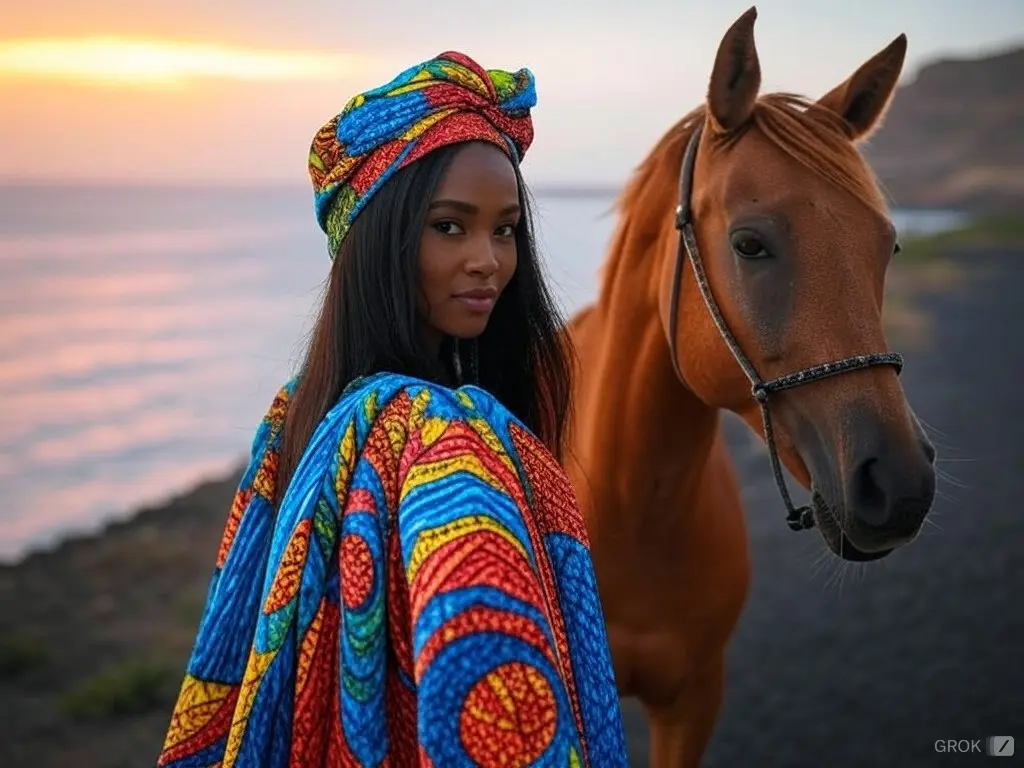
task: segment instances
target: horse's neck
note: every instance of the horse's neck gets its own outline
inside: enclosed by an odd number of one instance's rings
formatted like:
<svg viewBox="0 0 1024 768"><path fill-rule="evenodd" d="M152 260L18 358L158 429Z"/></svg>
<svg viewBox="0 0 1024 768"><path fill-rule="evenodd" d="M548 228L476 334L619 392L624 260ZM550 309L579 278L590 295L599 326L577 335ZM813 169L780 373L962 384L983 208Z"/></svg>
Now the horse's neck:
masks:
<svg viewBox="0 0 1024 768"><path fill-rule="evenodd" d="M613 284L608 286L595 309L588 334L591 345L583 369L587 391L578 423L591 426L586 449L591 452L590 468L599 470L604 477L589 479L606 488L594 488L597 493L615 498L625 494L642 503L653 516L665 504L675 504L695 493L714 441L718 423L718 411L702 402L676 377L665 332L660 321L651 285L654 253L649 253L646 267L641 262L617 265Z"/></svg>

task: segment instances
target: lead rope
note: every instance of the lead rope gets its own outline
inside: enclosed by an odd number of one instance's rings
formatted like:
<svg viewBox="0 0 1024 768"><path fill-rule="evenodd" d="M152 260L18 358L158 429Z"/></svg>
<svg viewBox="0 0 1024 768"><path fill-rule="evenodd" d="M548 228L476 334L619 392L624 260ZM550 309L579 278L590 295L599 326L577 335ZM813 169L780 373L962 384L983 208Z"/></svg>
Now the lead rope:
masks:
<svg viewBox="0 0 1024 768"><path fill-rule="evenodd" d="M478 344L475 338L468 342L469 349L466 362L462 360L463 348L468 345L461 344L459 338L453 338L452 363L457 385L470 384L479 385L479 361Z"/></svg>
<svg viewBox="0 0 1024 768"><path fill-rule="evenodd" d="M452 362L457 386L461 386L463 383L463 372L459 340L457 337L453 337L453 341Z"/></svg>
<svg viewBox="0 0 1024 768"><path fill-rule="evenodd" d="M698 126L689 140L684 156L680 178L679 202L676 209L675 226L681 233L673 277L669 313L669 343L673 366L679 380L686 384L679 366L676 345L676 335L679 309L678 304L683 266L687 254L694 271L695 280L717 330L751 385L752 394L760 408L766 443L775 481L787 511L787 523L792 530L797 531L813 528L815 524L811 505L795 507L788 491L776 445L768 399L771 393L813 382L850 371L882 364L895 366L898 375L902 370L904 358L896 352L856 356L831 363L822 364L766 382L762 381L730 332L711 293L694 234L690 201L692 190L694 164L703 126Z"/></svg>

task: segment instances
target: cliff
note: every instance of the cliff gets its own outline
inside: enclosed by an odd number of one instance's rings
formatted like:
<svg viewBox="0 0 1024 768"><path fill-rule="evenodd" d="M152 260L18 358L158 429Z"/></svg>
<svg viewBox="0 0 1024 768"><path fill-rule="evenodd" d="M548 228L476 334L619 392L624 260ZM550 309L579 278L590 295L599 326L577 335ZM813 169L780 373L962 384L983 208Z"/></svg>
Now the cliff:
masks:
<svg viewBox="0 0 1024 768"><path fill-rule="evenodd" d="M881 129L866 143L865 152L896 205L903 207L949 208L976 211L1016 213L1024 206L1024 49L1020 48L973 60L941 60L922 67L913 79L899 88Z"/></svg>

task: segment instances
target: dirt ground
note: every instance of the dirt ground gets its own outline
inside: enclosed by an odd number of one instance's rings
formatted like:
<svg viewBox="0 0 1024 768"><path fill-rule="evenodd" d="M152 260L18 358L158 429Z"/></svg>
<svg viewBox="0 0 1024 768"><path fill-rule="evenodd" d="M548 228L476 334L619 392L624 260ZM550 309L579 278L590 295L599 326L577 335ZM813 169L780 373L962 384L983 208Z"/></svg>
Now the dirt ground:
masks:
<svg viewBox="0 0 1024 768"><path fill-rule="evenodd" d="M957 764L962 757L934 752L935 740L968 739L1024 734L1024 559L1017 554L1024 539L1024 518L1017 497L1024 460L1024 361L1011 339L1024 324L1024 252L962 253L955 260L971 277L967 282L906 274L904 287L927 289L893 314L901 336L906 338L904 384L915 408L934 433L945 478L934 522L914 544L879 564L846 567L821 555L824 546L815 532L789 532L763 449L736 422L729 422L730 443L744 479L755 573L751 596L730 650L727 698L705 765L718 767L921 766ZM193 636L235 477L204 486L94 537L73 541L0 571L0 742L8 768L134 768L153 764ZM645 729L634 704L625 703L633 765L645 765Z"/></svg>

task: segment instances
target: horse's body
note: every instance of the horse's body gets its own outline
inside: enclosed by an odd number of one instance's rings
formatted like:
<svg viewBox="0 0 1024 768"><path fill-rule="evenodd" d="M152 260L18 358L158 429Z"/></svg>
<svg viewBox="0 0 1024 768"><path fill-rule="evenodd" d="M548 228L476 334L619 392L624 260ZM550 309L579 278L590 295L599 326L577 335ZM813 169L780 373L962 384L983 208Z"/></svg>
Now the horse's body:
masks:
<svg viewBox="0 0 1024 768"><path fill-rule="evenodd" d="M747 598L750 564L740 489L719 425L722 408L735 412L764 438L758 403L701 298L692 268L684 273L678 296L670 289L679 236L673 224L683 153L695 130L702 128L691 195L694 229L711 291L738 345L763 376L776 376L840 357L882 352L881 301L885 273L895 238L875 182L852 144L877 124L894 89L907 47L903 35L815 105L778 95L759 98L760 72L752 31L755 15L752 8L725 34L711 78L707 101L667 133L640 167L621 198L621 219L605 265L599 298L572 319L568 330L580 360L568 468L587 518L619 690L642 701L649 718L653 766L697 766L715 725L723 693L725 649ZM871 366L780 395L773 403L778 454L797 480L813 491L815 519L829 548L844 559L874 560L913 538L930 506L934 489L933 454L890 366ZM670 339L671 313L677 313L678 333Z"/></svg>
<svg viewBox="0 0 1024 768"><path fill-rule="evenodd" d="M718 411L692 396L674 377L663 335L654 324L638 339L607 312L591 310L574 318L569 329L580 350L583 375L578 378L575 448L580 469L570 469L586 515L619 690L623 696L635 696L645 705L652 730L652 765L695 765L714 725L722 695L724 650L746 598L749 573L747 542L738 482L720 430ZM628 288L620 299L628 303ZM590 371L601 370L600 380Z"/></svg>

